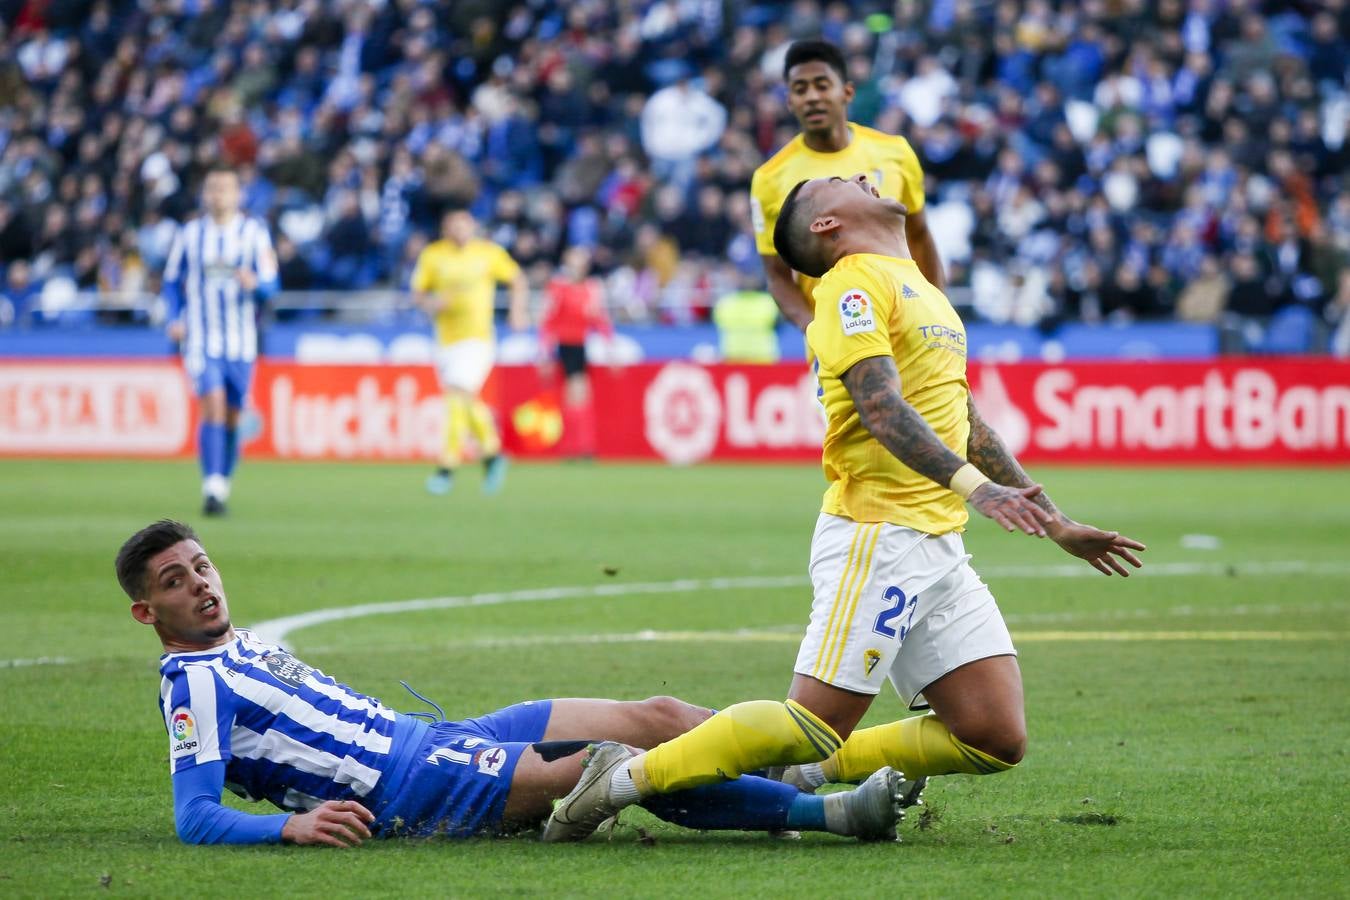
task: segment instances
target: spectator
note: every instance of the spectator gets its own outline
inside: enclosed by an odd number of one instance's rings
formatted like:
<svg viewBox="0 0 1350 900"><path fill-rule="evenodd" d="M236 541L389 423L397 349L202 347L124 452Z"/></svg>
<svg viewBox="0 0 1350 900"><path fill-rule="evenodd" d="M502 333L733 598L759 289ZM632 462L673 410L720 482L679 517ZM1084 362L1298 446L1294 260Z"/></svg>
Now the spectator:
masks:
<svg viewBox="0 0 1350 900"><path fill-rule="evenodd" d="M727 111L711 97L685 77L651 95L642 109L641 132L643 149L652 160L657 181L669 181L682 187L691 179L695 157L716 145L726 125Z"/></svg>
<svg viewBox="0 0 1350 900"><path fill-rule="evenodd" d="M1201 323L1212 323L1217 321L1226 308L1231 282L1220 267L1218 259L1213 254L1202 257L1196 276L1188 282L1177 300L1177 317L1182 321Z"/></svg>
<svg viewBox="0 0 1350 900"><path fill-rule="evenodd" d="M31 267L26 261L19 259L10 263L5 273L4 289L0 305L0 326L26 322L33 310L42 287L41 283L34 280Z"/></svg>
<svg viewBox="0 0 1350 900"><path fill-rule="evenodd" d="M875 33L859 23L876 3L798 0L789 21L760 24L761 8L707 3L572 4L543 0L522 4L328 4L287 0L203 4L185 19L174 4L93 1L82 15L24 15L25 27L0 31L0 261L28 259L36 282L70 272L86 283L121 284L136 277L121 235L134 232L139 260L157 272L177 220L190 212L205 168L220 157L243 161L246 206L292 238L297 260L322 259L329 239L360 237L358 223L324 211L355 190L369 248L357 280L398 283L420 231L433 230L442 207L470 205L509 240L537 285L545 284L568 238L594 244L597 271L628 284L623 315L688 317L714 297L727 260L746 266L745 177L793 134L779 95L782 57L792 37L826 35L843 46L855 77L854 117L909 136L935 179L926 192L957 234L950 286L996 317L1058 323L1070 308L1091 320L1100 301L1119 315L1166 315L1212 264L1231 274L1246 253L1275 280L1258 292L1317 308L1338 294L1339 270L1323 248L1350 250L1350 203L1342 177L1350 152L1344 128L1348 59L1343 14L1330 6L1245 3L1070 4L1025 0L900 5L894 29ZM989 306L983 289L996 282L1014 292ZM674 184L679 198L649 195Z"/></svg>
<svg viewBox="0 0 1350 900"><path fill-rule="evenodd" d="M340 193L336 205L336 214L326 234L326 240L331 260L328 270L329 277L336 287L354 289L369 287L374 278L371 256L372 243L369 228L360 208L359 200L355 191L347 190Z"/></svg>
<svg viewBox="0 0 1350 900"><path fill-rule="evenodd" d="M294 242L283 234L278 236L276 245L279 279L282 291L307 291L313 289L316 285L315 273L305 257L300 254Z"/></svg>

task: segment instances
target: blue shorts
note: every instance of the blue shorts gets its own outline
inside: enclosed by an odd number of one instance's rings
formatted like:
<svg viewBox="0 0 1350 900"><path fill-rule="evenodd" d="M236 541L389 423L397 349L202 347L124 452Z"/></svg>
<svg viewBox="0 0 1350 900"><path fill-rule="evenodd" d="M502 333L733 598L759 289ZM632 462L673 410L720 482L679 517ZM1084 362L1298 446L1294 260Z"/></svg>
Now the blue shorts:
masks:
<svg viewBox="0 0 1350 900"><path fill-rule="evenodd" d="M455 839L499 832L513 776L519 757L534 743L542 740L551 714L552 701L527 701L476 718L430 725L393 797L382 798L373 830L379 837L444 835Z"/></svg>
<svg viewBox="0 0 1350 900"><path fill-rule="evenodd" d="M189 374L193 377L194 389L199 398L216 389L221 388L225 391L227 406L233 409L241 409L248 394L253 372L253 362L208 357L203 361L201 371L192 371L193 366L189 368Z"/></svg>

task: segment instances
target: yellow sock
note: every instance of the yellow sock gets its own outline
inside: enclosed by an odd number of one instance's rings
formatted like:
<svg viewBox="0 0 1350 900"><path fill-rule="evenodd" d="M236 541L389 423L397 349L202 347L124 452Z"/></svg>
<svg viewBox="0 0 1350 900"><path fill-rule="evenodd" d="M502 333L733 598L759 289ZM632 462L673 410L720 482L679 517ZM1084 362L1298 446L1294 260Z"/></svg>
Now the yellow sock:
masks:
<svg viewBox="0 0 1350 900"><path fill-rule="evenodd" d="M486 404L480 399L475 398L468 403L468 417L469 425L480 447L481 452L484 457L490 457L498 455L501 450L501 444L493 414Z"/></svg>
<svg viewBox="0 0 1350 900"><path fill-rule="evenodd" d="M789 700L784 703L764 700L739 703L719 712L690 731L653 749L630 764L629 771L640 794L665 793L739 777L743 773L775 765L787 765L821 761L836 751L842 743L833 729L796 702Z"/></svg>
<svg viewBox="0 0 1350 900"><path fill-rule="evenodd" d="M448 468L453 468L463 463L464 440L469 427L468 402L462 395L452 393L446 395L446 419L444 431L444 446L441 461L442 465Z"/></svg>
<svg viewBox="0 0 1350 900"><path fill-rule="evenodd" d="M884 766L890 766L902 772L909 778L960 773L975 774L991 774L1012 768L1014 764L1007 763L959 741L936 716L929 713L854 732L835 755L821 764L821 770L828 782L858 782Z"/></svg>

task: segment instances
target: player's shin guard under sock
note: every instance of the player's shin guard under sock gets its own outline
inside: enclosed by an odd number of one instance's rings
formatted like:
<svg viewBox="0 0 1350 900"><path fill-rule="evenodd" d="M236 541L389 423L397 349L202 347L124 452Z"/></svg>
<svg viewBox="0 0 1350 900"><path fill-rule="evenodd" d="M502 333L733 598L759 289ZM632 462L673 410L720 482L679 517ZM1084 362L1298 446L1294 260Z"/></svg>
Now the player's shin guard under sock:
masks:
<svg viewBox="0 0 1350 900"><path fill-rule="evenodd" d="M451 469L463 462L464 443L469 430L468 401L458 394L447 394L446 399L446 416L441 464L443 468Z"/></svg>
<svg viewBox="0 0 1350 900"><path fill-rule="evenodd" d="M705 830L781 831L786 830L828 832L843 835L856 834L857 826L850 816L846 802L849 792L820 796L799 793L793 786L749 775L734 780L666 794L654 795L642 801L642 807L664 820L689 828Z"/></svg>
<svg viewBox="0 0 1350 900"><path fill-rule="evenodd" d="M483 457L490 458L498 455L501 451L501 443L497 430L494 416L486 403L476 398L467 402L467 413L469 426L476 439Z"/></svg>
<svg viewBox="0 0 1350 900"><path fill-rule="evenodd" d="M798 830L825 830L825 818L822 803L804 805L798 816L799 822L792 825L792 812L797 796L821 802L824 798L801 795L789 785L750 776L745 776L732 781L711 784L667 794L657 794L643 800L641 805L659 818L689 828L704 830L725 830L770 831L791 828Z"/></svg>
<svg viewBox="0 0 1350 900"><path fill-rule="evenodd" d="M222 423L203 421L199 428L199 456L202 473L205 479L209 479L213 476L224 476L226 452L225 439L226 429Z"/></svg>
<svg viewBox="0 0 1350 900"><path fill-rule="evenodd" d="M735 704L706 720L690 731L633 760L628 767L640 794L666 793L737 777L746 772L774 765L788 765L819 761L833 754L842 743L833 729L792 699L782 703L764 700Z"/></svg>
<svg viewBox="0 0 1350 900"><path fill-rule="evenodd" d="M904 773L907 778L960 773L973 774L990 774L1007 770L1015 766L959 741L935 715L926 714L854 732L836 755L821 764L821 771L826 781L851 782L862 780L876 770L888 765Z"/></svg>

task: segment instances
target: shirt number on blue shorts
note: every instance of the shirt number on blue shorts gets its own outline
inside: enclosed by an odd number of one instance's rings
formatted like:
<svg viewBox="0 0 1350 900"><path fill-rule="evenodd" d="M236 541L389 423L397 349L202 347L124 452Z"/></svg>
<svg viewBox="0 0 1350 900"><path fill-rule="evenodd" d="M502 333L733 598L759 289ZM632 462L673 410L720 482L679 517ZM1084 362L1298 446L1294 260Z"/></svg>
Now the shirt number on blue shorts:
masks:
<svg viewBox="0 0 1350 900"><path fill-rule="evenodd" d="M903 591L898 586L891 586L883 593L883 599L892 604L881 611L877 617L872 630L888 638L897 638L897 630L889 624L898 617L907 613L906 622L899 628L898 637L902 642L911 627L917 604L917 595L907 599Z"/></svg>

